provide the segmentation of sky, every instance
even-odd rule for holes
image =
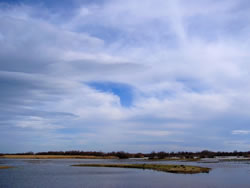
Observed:
[[[43,0],[39,1],[25,0],[0,0],[0,153],[34,152],[54,150],[115,151],[140,152],[163,151],[193,151],[210,150],[217,151],[250,150],[250,29],[250,2],[246,0],[143,0],[65,0],[59,1]]]

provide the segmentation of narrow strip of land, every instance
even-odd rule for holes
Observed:
[[[177,165],[171,165],[153,164],[76,164],[78,165],[73,165],[71,166],[80,167],[103,167],[122,168],[132,168],[145,169],[149,169],[159,171],[174,173],[192,174],[199,173],[208,173],[210,170],[210,168],[207,168],[195,166]]]
[[[77,155],[2,155],[4,156],[0,156],[0,158],[4,158],[21,159],[116,159],[119,157],[111,156],[93,156]]]
[[[12,168],[14,167],[8,166],[0,166],[0,169],[7,169]]]

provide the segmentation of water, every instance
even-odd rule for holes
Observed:
[[[224,188],[250,188],[250,163],[244,162],[225,162],[215,163],[179,162],[159,161],[150,163],[173,164],[185,164],[202,166],[212,168],[211,172],[207,174],[175,174],[150,170],[133,169],[113,168],[83,167],[72,167],[71,164],[92,163],[145,163],[145,161],[131,160],[108,160],[64,159],[41,160],[7,159],[0,159],[0,165],[7,165],[16,167],[16,168],[0,170],[0,188],[46,188],[44,187],[63,188],[69,187],[76,188],[147,188],[164,188],[168,187],[173,188],[179,188],[183,187],[188,188]]]

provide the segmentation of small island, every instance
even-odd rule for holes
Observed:
[[[76,165],[72,165],[70,166],[79,167],[103,167],[122,168],[132,168],[143,169],[147,169],[159,171],[174,173],[190,174],[203,173],[209,173],[210,169],[210,168],[199,167],[197,166],[178,165],[172,165],[154,164],[78,164]]]

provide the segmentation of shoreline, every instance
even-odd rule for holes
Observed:
[[[103,156],[83,155],[22,155],[12,154],[9,154],[5,155],[0,155],[0,159],[119,159],[119,157],[115,156]],[[150,161],[168,161],[187,162],[196,162],[200,163],[205,162],[203,163],[210,162],[225,162],[244,161],[250,161],[250,159],[249,157],[245,157],[243,158],[198,158],[194,159],[174,158],[170,158],[156,159],[136,158],[126,158],[129,159],[141,160]]]

